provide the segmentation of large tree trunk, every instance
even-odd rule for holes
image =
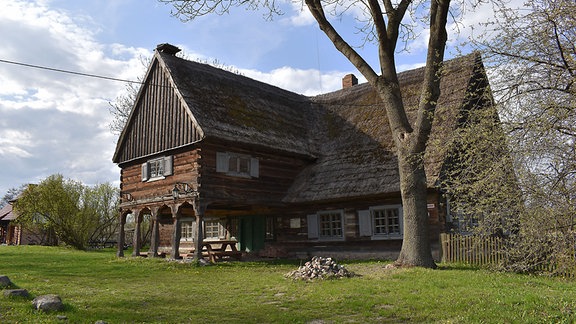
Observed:
[[[432,256],[429,235],[429,224],[427,208],[427,191],[426,178],[423,161],[423,153],[409,154],[411,153],[399,153],[398,160],[403,210],[403,220],[404,224],[403,233],[403,242],[400,254],[395,264],[398,266],[418,266],[432,268],[437,268]]]
[[[447,40],[446,26],[450,0],[438,0],[430,1],[430,34],[424,80],[421,90],[417,118],[413,125],[409,122],[402,99],[402,94],[397,76],[394,56],[403,18],[413,1],[401,0],[397,2],[390,0],[368,0],[364,3],[372,16],[374,29],[379,45],[380,75],[377,74],[358,52],[347,43],[331,24],[324,11],[322,0],[304,0],[320,27],[338,50],[360,71],[379,94],[385,107],[396,147],[400,174],[400,183],[403,207],[404,232],[402,249],[396,266],[418,266],[435,268],[430,247],[427,210],[427,188],[423,160],[436,106],[440,93],[440,69],[443,61],[445,45]]]
[[[431,119],[423,119],[417,126],[427,134],[416,132],[412,129],[405,111],[400,88],[394,75],[389,75],[388,79],[392,79],[396,82],[377,82],[375,87],[386,108],[389,121],[389,126],[392,130],[397,155],[400,180],[400,190],[402,199],[403,215],[403,242],[399,257],[395,263],[396,266],[417,266],[431,268],[437,268],[432,256],[429,235],[429,224],[427,206],[427,180],[424,167],[424,156],[426,144],[431,127]],[[437,90],[437,95],[433,97],[436,101],[439,94]]]

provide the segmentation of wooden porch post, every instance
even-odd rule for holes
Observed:
[[[142,219],[141,210],[139,209],[133,212],[135,216],[135,224],[133,242],[133,249],[132,256],[140,256],[141,242],[141,223]]]
[[[172,216],[174,220],[174,230],[172,240],[172,245],[171,258],[174,259],[179,259],[180,257],[179,249],[181,236],[181,216],[178,209],[178,205],[174,205],[170,208],[172,208]]]
[[[119,225],[120,225],[118,236],[117,247],[117,257],[124,257],[124,256],[125,233],[126,213],[121,211],[119,215],[120,219]]]
[[[197,225],[196,232],[197,234],[195,244],[195,248],[194,257],[195,261],[199,261],[202,257],[203,234],[203,230],[202,221],[206,208],[206,204],[201,204],[199,198],[196,198],[193,202],[193,206],[195,214],[196,220],[196,227]]]
[[[159,221],[158,208],[153,208],[151,212],[151,219],[153,223],[153,226],[151,240],[151,245],[149,254],[151,254],[151,257],[158,257],[159,237]]]

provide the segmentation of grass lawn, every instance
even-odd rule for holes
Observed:
[[[279,261],[273,262],[225,262],[212,266],[198,266],[145,258],[116,258],[113,250],[83,252],[62,248],[30,246],[0,246],[0,275],[7,275],[17,287],[27,289],[33,297],[29,299],[0,297],[0,323],[64,323],[56,315],[65,315],[68,323],[93,323],[100,320],[110,323],[141,322],[194,323],[219,323],[223,322],[246,323],[396,323],[400,322],[419,323],[570,323],[576,321],[576,282],[562,279],[498,273],[461,266],[440,265],[440,270],[412,269],[386,270],[383,262],[338,262],[359,276],[346,279],[306,282],[287,280],[284,275],[298,266],[298,262]],[[65,308],[62,312],[45,314],[33,310],[30,299],[41,294],[59,294],[65,303]]]

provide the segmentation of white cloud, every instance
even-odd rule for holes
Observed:
[[[425,62],[417,62],[419,63],[407,64],[402,64],[397,67],[397,72],[400,72],[415,69],[425,66]]]
[[[0,63],[0,161],[1,195],[9,189],[30,182],[36,182],[56,173],[90,184],[119,180],[118,169],[111,161],[116,139],[109,131],[108,124],[111,119],[108,102],[122,94],[125,88],[124,83],[35,68],[14,64]],[[107,44],[97,41],[98,31],[102,29],[88,16],[49,7],[53,3],[48,1],[26,1],[0,0],[0,30],[2,30],[3,44],[0,48],[0,59],[51,68],[123,79],[134,80],[144,72],[141,57],[151,56],[151,51],[141,48],[126,46],[116,43]]]
[[[303,2],[293,1],[289,4],[291,4],[290,13],[291,14],[289,17],[282,19],[282,22],[291,24],[291,25],[299,27],[302,26],[307,26],[311,25],[316,24],[316,21],[310,12],[308,8]]]
[[[351,72],[344,72],[334,71],[326,73],[321,73],[317,70],[313,69],[297,69],[290,67],[282,67],[268,72],[264,72],[253,70],[239,69],[240,73],[246,76],[266,83],[271,84],[283,89],[310,96],[333,91],[340,89],[343,76]]]
[[[0,156],[10,157],[25,158],[30,157],[33,155],[27,151],[26,147],[32,147],[31,134],[25,131],[14,129],[2,129],[0,132]]]

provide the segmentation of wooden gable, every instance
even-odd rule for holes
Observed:
[[[169,73],[157,54],[151,64],[142,87],[139,93],[126,125],[119,139],[113,161],[120,164],[197,142],[203,138],[203,131],[197,124],[185,102],[182,98]]]

